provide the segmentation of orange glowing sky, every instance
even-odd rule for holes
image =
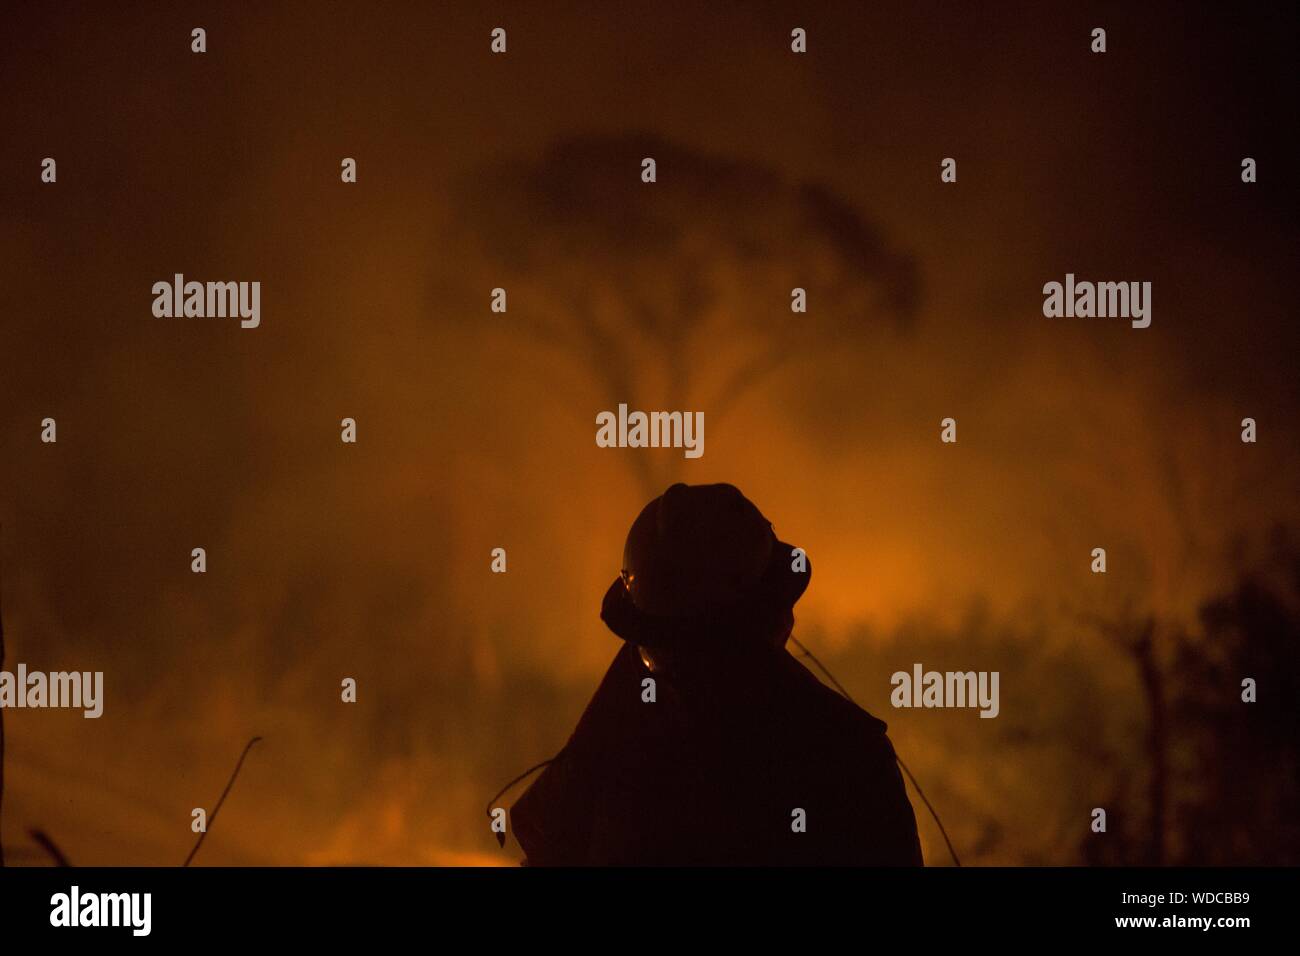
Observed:
[[[1078,643],[1077,612],[1136,604],[1181,621],[1236,568],[1231,543],[1296,517],[1296,340],[1290,282],[1296,215],[1270,105],[1287,59],[1262,7],[1242,16],[1277,49],[1260,53],[1239,24],[1182,32],[1167,25],[1208,15],[1179,7],[1106,11],[1115,50],[1098,64],[1082,44],[1092,13],[921,4],[904,10],[734,5],[653,10],[546,3],[494,7],[511,32],[509,56],[491,59],[484,14],[421,4],[294,9],[30,10],[3,49],[5,199],[0,214],[7,306],[0,332],[0,476],[7,665],[105,670],[109,697],[104,719],[16,711],[10,717],[4,835],[18,863],[27,827],[46,827],[76,863],[177,863],[190,846],[189,810],[215,798],[247,737],[264,735],[203,851],[204,863],[500,863],[481,805],[509,776],[557,750],[615,648],[596,616],[631,521],[647,497],[624,451],[594,447],[594,414],[620,400],[652,408],[664,379],[647,352],[648,395],[608,396],[584,364],[535,340],[485,305],[502,267],[470,248],[476,181],[503,159],[525,168],[568,137],[647,134],[793,182],[818,182],[861,214],[918,267],[922,294],[910,326],[870,325],[865,337],[784,366],[721,416],[699,461],[656,450],[666,476],[736,483],[815,564],[798,621],[830,653],[887,653],[909,626],[956,634],[975,605],[996,621],[1053,623],[1054,646],[1093,662],[1099,686],[1128,687],[1123,664]],[[1079,772],[1062,741],[1006,765],[984,727],[921,725],[915,716],[883,715],[957,817],[1034,820],[1034,832],[990,842],[977,863],[1069,860],[1058,804]],[[173,274],[263,281],[262,328],[150,319],[150,283]],[[1153,327],[1042,318],[1040,286],[1067,273],[1155,282]],[[728,293],[691,334],[694,399],[720,380],[744,307]],[[792,16],[806,20],[813,52],[802,62],[785,51]],[[844,676],[878,707],[888,675],[853,669]],[[1087,553],[1105,541],[1114,570],[1103,588],[1088,572]],[[1256,154],[1267,172],[1248,192],[1235,179],[1239,156]],[[59,157],[58,187],[43,188],[35,172],[43,155]],[[570,262],[576,281],[620,283],[585,260]],[[194,544],[207,546],[211,570],[202,580],[187,570]],[[341,711],[339,676],[358,677],[359,703]],[[188,30],[206,24],[211,52],[189,54]],[[339,157],[358,157],[359,183],[338,184]],[[1257,446],[1237,440],[1243,415],[1263,422]],[[35,441],[44,415],[59,419],[57,447]],[[959,183],[939,184],[938,161],[959,157]],[[357,418],[359,444],[341,446],[336,422]],[[959,444],[938,443],[939,420],[958,418]],[[487,573],[494,546],[509,549],[509,574]],[[512,229],[545,237],[549,223],[520,216]],[[922,821],[928,857],[938,836]]]

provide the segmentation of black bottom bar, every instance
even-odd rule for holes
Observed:
[[[923,943],[949,938],[993,942],[1100,936],[1151,941],[1197,937],[1230,943],[1258,931],[1278,933],[1293,921],[1296,869],[1165,869],[983,868],[908,870],[793,870],[285,869],[152,869],[12,869],[0,871],[0,914],[5,943],[36,937],[95,945],[113,940],[130,945],[280,941],[334,945],[347,940],[378,942],[416,936],[436,945],[551,945],[566,938],[673,944],[687,931],[693,942],[709,939],[770,945],[777,936],[865,945],[902,935]],[[54,926],[51,920],[72,924],[76,886],[76,923],[117,921],[117,926]],[[149,893],[148,934],[144,936],[144,898],[101,895]]]

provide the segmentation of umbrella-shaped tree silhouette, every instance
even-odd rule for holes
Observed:
[[[509,326],[563,352],[591,377],[611,409],[620,401],[634,408],[703,409],[712,428],[745,396],[785,365],[842,348],[858,348],[885,324],[900,332],[915,314],[919,283],[913,259],[892,249],[879,231],[848,202],[823,185],[795,181],[757,164],[709,156],[649,135],[588,135],[558,142],[537,161],[506,161],[475,175],[462,192],[462,216],[508,294]],[[683,464],[680,453],[628,456],[646,493],[657,494]],[[656,160],[657,182],[642,182],[642,159]],[[805,291],[807,311],[792,311],[794,289]]]

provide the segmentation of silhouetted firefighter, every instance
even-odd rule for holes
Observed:
[[[600,617],[624,642],[564,749],[512,807],[512,825],[530,865],[705,865],[814,864],[919,865],[922,861],[915,820],[884,724],[824,685],[784,649],[794,626],[793,606],[807,587],[811,571],[804,553],[777,539],[764,515],[732,485],[673,486],[643,509],[627,536],[622,572],[606,593]]]

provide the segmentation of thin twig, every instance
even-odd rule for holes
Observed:
[[[73,866],[50,836],[42,830],[32,827],[28,831],[29,836],[48,853],[55,862],[55,866],[67,868]]]
[[[255,735],[246,745],[222,793],[197,840],[182,866],[188,867],[204,841],[210,827],[215,821],[216,817],[232,787],[246,757],[253,746],[264,738]]]

